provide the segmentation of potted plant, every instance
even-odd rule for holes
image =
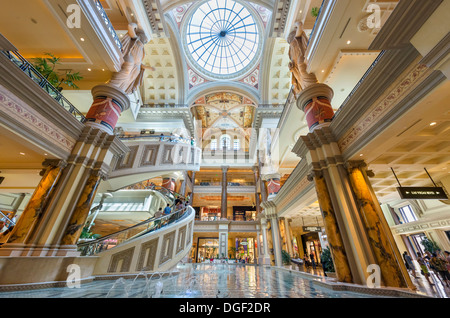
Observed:
[[[282,261],[284,265],[290,265],[291,263],[291,258],[288,252],[284,250],[282,250]]]
[[[47,57],[32,58],[33,63],[32,64],[35,69],[43,76],[57,89],[61,92],[63,90],[62,83],[72,88],[76,89],[80,88],[75,84],[75,82],[83,79],[79,72],[74,73],[70,70],[66,70],[64,73],[60,74],[55,71],[56,66],[60,63],[60,58],[55,56],[50,53],[43,53]]]
[[[324,264],[325,272],[328,276],[334,276],[335,272],[334,264],[333,261],[330,248],[328,246],[323,250],[321,260]]]
[[[311,10],[311,15],[315,18],[318,16],[319,12],[320,9],[317,7],[313,7]]]
[[[435,251],[440,250],[440,248],[435,241],[433,241],[427,238],[424,238],[421,242],[421,243],[424,247],[424,251],[429,251],[431,253],[437,252]]]

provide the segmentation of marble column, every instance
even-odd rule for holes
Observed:
[[[66,165],[66,161],[56,160],[47,160],[42,164],[47,167],[41,172],[42,178],[23,212],[9,237],[7,242],[3,247],[7,247],[12,244],[24,244],[28,243],[27,239],[33,231],[37,225],[46,208],[47,203],[52,195],[52,193],[60,178],[63,170]]]
[[[259,196],[257,182],[258,184],[258,167],[254,166],[253,165],[252,169],[254,173],[255,187],[255,202],[257,215],[261,214],[260,213],[260,198]]]
[[[111,135],[113,134],[114,129],[121,114],[130,107],[130,101],[126,93],[122,90],[110,84],[102,84],[94,87],[91,92],[94,100],[86,116],[86,125],[99,129]]]
[[[310,180],[314,177],[316,191],[320,208],[322,213],[326,232],[338,281],[342,282],[351,283],[353,282],[352,275],[344,245],[330,195],[328,190],[327,185],[322,173],[316,171],[311,175],[309,176]]]
[[[263,202],[267,200],[267,193],[265,185],[261,175],[262,167],[262,163],[260,159],[260,153],[263,151],[259,150],[258,153],[258,165],[259,177],[261,196],[261,201]]]
[[[227,201],[227,183],[228,185],[227,176],[227,171],[228,173],[229,166],[222,166],[222,187],[221,206],[221,218],[223,219],[227,219],[227,206],[228,208]]]
[[[392,287],[407,288],[408,284],[403,275],[402,268],[403,262],[395,242],[391,236],[385,220],[378,201],[373,193],[365,171],[365,163],[360,160],[355,162],[348,162],[347,166],[353,192],[356,197],[358,203],[358,207],[363,217],[364,224],[369,237],[369,241],[381,271],[382,279],[387,286]]]
[[[286,241],[287,247],[287,252],[292,256],[294,256],[294,252],[292,240],[292,228],[291,230],[290,222],[291,220],[287,218],[284,218],[285,224]]]
[[[258,259],[258,263],[262,265],[270,265],[270,259],[267,234],[267,222],[266,218],[261,218],[261,232],[262,240],[259,241],[260,247],[259,249],[260,253]]]
[[[94,171],[89,177],[83,189],[80,197],[70,218],[69,224],[67,225],[66,230],[61,240],[60,246],[70,246],[76,244],[81,234],[87,218],[99,184],[102,178],[102,173],[99,171]]]

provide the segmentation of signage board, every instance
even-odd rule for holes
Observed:
[[[448,198],[445,192],[442,187],[398,187],[397,189],[402,199],[441,199],[446,200]]]
[[[303,231],[306,232],[321,232],[321,227],[311,226],[303,226]]]

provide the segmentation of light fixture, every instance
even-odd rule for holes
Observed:
[[[43,154],[46,156],[49,154],[45,153]]]
[[[26,154],[22,152],[18,153],[21,155],[25,155]]]
[[[82,37],[79,39],[84,42],[86,40]]]
[[[102,71],[105,71],[105,69],[102,69]]]
[[[91,71],[91,68],[88,68],[88,71]]]
[[[360,154],[360,157],[364,156],[362,155],[364,154]]]
[[[430,126],[433,126],[437,124],[436,122],[432,122],[431,121]]]
[[[351,44],[351,41],[349,39],[347,42],[347,45]]]
[[[323,73],[326,71],[324,70],[320,71]]]

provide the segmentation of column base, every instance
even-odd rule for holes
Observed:
[[[259,258],[258,259],[258,264],[261,265],[265,265],[269,266],[271,265],[271,261],[269,257],[261,257]]]

